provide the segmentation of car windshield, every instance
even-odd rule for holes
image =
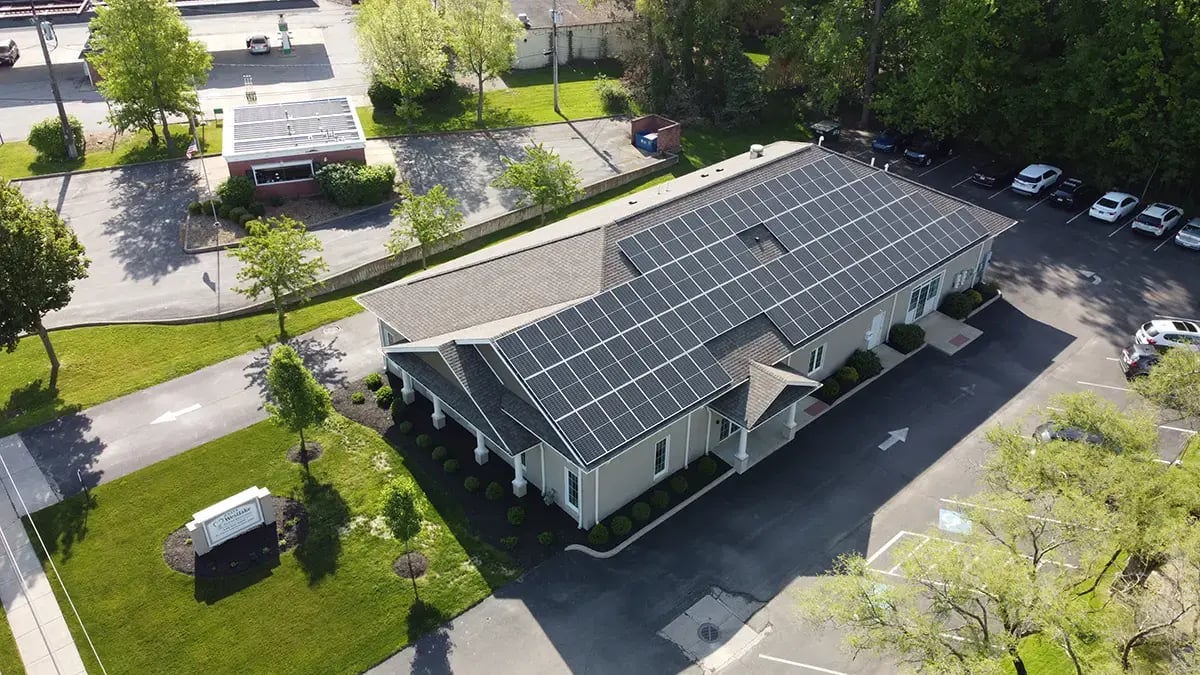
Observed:
[[[1182,229],[1182,233],[1194,236],[1200,236],[1200,224],[1196,224],[1188,223]]]
[[[1025,182],[1031,183],[1035,183],[1040,180],[1040,176],[1035,174],[1026,173],[1022,172],[1024,173],[1019,174],[1018,179]]]
[[[1148,322],[1142,327],[1148,336],[1153,337],[1159,336],[1160,332],[1153,324]]]
[[[6,44],[0,44],[0,53],[7,53],[9,50],[9,46]]]
[[[266,38],[262,37],[256,37],[251,39],[252,43],[257,44],[262,44],[266,42]]]
[[[1108,208],[1114,208],[1118,206],[1117,202],[1107,197],[1104,197],[1097,201],[1097,206]]]

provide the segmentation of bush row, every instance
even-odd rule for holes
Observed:
[[[814,396],[825,403],[831,403],[841,396],[849,392],[862,382],[876,376],[882,372],[883,368],[878,356],[874,352],[860,349],[852,353],[833,376],[824,380]]]
[[[60,118],[56,116],[47,118],[35,124],[31,129],[27,138],[29,145],[33,147],[41,159],[65,161],[68,157],[67,148],[63,134]],[[85,137],[83,126],[79,119],[71,114],[68,118],[68,125],[72,132],[74,146],[79,160],[84,157],[86,148]]]
[[[599,523],[589,530],[588,541],[591,545],[599,547],[607,545],[611,539],[621,540],[647,523],[652,520],[654,511],[665,512],[672,506],[672,492],[680,498],[686,496],[692,489],[687,477],[678,472],[665,482],[671,490],[657,489],[649,495],[649,504],[645,501],[637,501],[630,506],[628,514],[618,513],[612,516],[607,524]],[[708,480],[717,473],[718,467],[716,460],[708,455],[703,455],[695,461],[696,471]]]
[[[339,206],[361,206],[374,204],[384,201],[393,193],[395,182],[395,167],[387,164],[366,165],[353,162],[343,162],[325,165],[316,171],[315,178],[323,194]]]

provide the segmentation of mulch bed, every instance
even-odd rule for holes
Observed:
[[[323,454],[323,448],[317,441],[306,440],[305,444],[307,459],[310,463],[320,458]],[[302,463],[299,444],[290,447],[287,453],[287,459],[294,463]]]
[[[375,401],[374,392],[369,390],[360,382],[335,387],[331,391],[331,399],[336,410],[346,417],[358,423],[373,429],[381,433],[392,426],[393,422],[389,408],[379,406]],[[356,404],[352,402],[351,397],[355,391],[364,393],[365,399],[363,403]],[[396,397],[400,396],[400,386],[393,387]]]
[[[294,548],[303,542],[308,532],[308,513],[300,502],[287,498],[271,496],[276,516],[274,523],[264,525],[217,546],[201,558],[196,556],[186,526],[171,533],[164,543],[163,553],[166,564],[174,570],[188,575],[209,578],[234,576],[264,565],[274,565],[281,554]]]
[[[414,552],[402,555],[393,562],[393,571],[402,578],[409,579],[419,578],[424,575],[428,568],[428,559],[422,554],[418,552]]]

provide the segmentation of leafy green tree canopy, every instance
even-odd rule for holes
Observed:
[[[446,23],[453,28],[449,32],[449,43],[456,57],[458,71],[475,77],[477,82],[477,124],[483,124],[484,81],[508,71],[512,66],[516,53],[516,41],[525,29],[512,12],[507,2],[492,0],[445,0],[442,4]]]
[[[318,238],[307,231],[304,224],[287,216],[251,221],[248,225],[249,235],[230,253],[244,265],[237,275],[237,279],[244,283],[233,290],[254,300],[269,294],[275,308],[281,337],[286,335],[285,322],[285,310],[289,299],[299,302],[307,301],[321,274],[330,268],[318,254],[324,249]]]
[[[413,99],[440,82],[447,70],[447,27],[432,3],[425,0],[367,0],[361,4],[355,19],[361,52],[375,79],[398,90],[407,98]]]
[[[519,161],[504,157],[506,168],[493,182],[493,187],[517,190],[522,194],[522,204],[534,204],[540,207],[541,221],[544,225],[546,212],[570,205],[581,193],[579,173],[572,164],[538,142],[525,147],[525,158]]]
[[[425,193],[417,196],[406,183],[402,190],[402,199],[391,209],[391,215],[398,220],[385,247],[390,255],[399,256],[414,243],[418,244],[423,268],[427,267],[427,258],[432,245],[440,241],[451,243],[461,239],[461,228],[465,218],[459,206],[459,201],[450,196],[444,186],[438,184]]]
[[[300,459],[308,471],[308,456],[305,441],[305,430],[323,423],[331,412],[331,400],[329,391],[316,380],[294,348],[289,345],[277,345],[272,352],[266,375],[267,385],[271,400],[265,404],[265,408],[273,420],[282,427],[299,434],[300,444]]]

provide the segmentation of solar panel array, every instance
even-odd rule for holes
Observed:
[[[621,240],[618,245],[643,275],[497,339],[497,346],[568,441],[588,461],[635,438],[733,383],[704,344],[743,322],[765,313],[794,347],[920,273],[988,235],[985,227],[964,208],[944,216],[915,187],[832,155]],[[764,266],[735,234],[762,222],[789,252]]]

